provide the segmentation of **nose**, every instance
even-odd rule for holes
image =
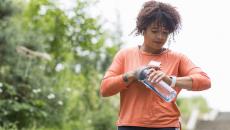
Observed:
[[[161,40],[164,39],[164,35],[163,32],[159,31],[156,35],[157,39]]]

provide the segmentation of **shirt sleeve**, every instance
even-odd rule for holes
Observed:
[[[116,94],[124,89],[128,88],[127,87],[127,85],[123,80],[122,76],[124,72],[124,69],[125,55],[124,51],[120,50],[115,56],[112,63],[106,72],[103,79],[102,80],[100,90],[100,94],[104,97],[111,96]]]
[[[192,91],[199,91],[207,89],[211,87],[211,81],[207,74],[204,72],[203,71],[200,67],[198,67],[186,56],[182,54],[179,65],[179,75],[182,76],[189,76],[191,77],[193,81],[192,86]]]

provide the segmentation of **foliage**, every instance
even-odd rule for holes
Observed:
[[[194,109],[198,109],[200,112],[202,116],[202,113],[206,113],[210,111],[210,109],[206,101],[203,97],[199,96],[195,96],[197,97],[187,98],[179,98],[177,101],[177,103],[179,107],[183,117],[184,117],[188,118]]]
[[[100,126],[102,129],[115,129],[113,122],[115,121],[116,113],[113,113],[114,107],[110,107],[110,101],[104,102],[100,99],[99,91],[100,81],[105,70],[111,61],[114,54],[122,43],[117,39],[112,46],[106,46],[107,40],[114,41],[116,35],[111,35],[103,30],[97,19],[90,16],[87,12],[87,7],[88,9],[91,1],[76,1],[76,7],[72,10],[73,16],[69,16],[66,12],[58,7],[55,1],[45,0],[30,0],[28,3],[23,1],[1,0],[0,16],[0,59],[1,57],[0,66],[0,124],[5,128],[11,127],[12,122],[17,128],[24,129],[63,129],[78,129],[93,130]],[[21,5],[18,11],[14,11],[16,5]],[[13,8],[6,8],[6,6]]]
[[[17,8],[13,7],[11,1],[7,0],[0,0],[0,19],[3,19],[9,16],[14,12],[15,12]]]

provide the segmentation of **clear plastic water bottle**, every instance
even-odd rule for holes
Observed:
[[[158,83],[157,84],[151,83],[150,80],[149,82],[147,78],[149,77],[147,76],[149,72],[148,69],[143,69],[139,74],[139,78],[138,76],[139,81],[140,81],[148,88],[149,88],[157,94],[163,99],[167,102],[170,102],[176,97],[177,93],[174,89],[162,80]]]

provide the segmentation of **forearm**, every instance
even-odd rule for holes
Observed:
[[[175,86],[181,88],[181,89],[185,89],[195,91],[199,91],[207,89],[211,87],[211,83],[209,77],[205,76],[207,75],[197,74],[193,74],[193,75],[182,77],[176,77],[176,82]],[[169,84],[171,84],[171,82],[172,82],[170,78],[169,77],[164,80]]]
[[[118,75],[116,76],[110,76],[103,79],[101,83],[100,92],[101,96],[106,97],[111,96],[116,94],[124,89],[128,88],[127,87],[127,85],[123,80],[123,75]]]
[[[198,73],[190,75],[190,76],[192,79],[193,80],[192,85],[192,91],[200,91],[208,89],[211,87],[211,81],[209,77],[208,77],[206,73],[202,72]]]
[[[129,85],[136,80],[134,73],[135,72],[130,71],[120,75],[108,76],[110,77],[105,78],[102,80],[100,92],[103,97],[111,96],[116,94],[121,91],[127,88],[128,88]]]
[[[133,81],[137,80],[135,76],[135,72],[133,71],[128,72],[124,73],[122,79],[123,77],[123,81],[127,84],[125,85],[130,85]]]
[[[192,85],[193,81],[191,77],[187,76],[185,77],[176,77],[176,81],[175,86],[176,86],[183,89],[192,90]],[[167,77],[163,77],[165,78],[163,79],[166,83],[170,85],[171,83],[172,85],[172,80],[169,76],[165,76]],[[173,85],[172,87],[174,87]]]
[[[175,87],[176,86],[183,89],[192,90],[193,81],[191,77],[189,76],[185,76],[187,77],[177,77],[176,83]]]

